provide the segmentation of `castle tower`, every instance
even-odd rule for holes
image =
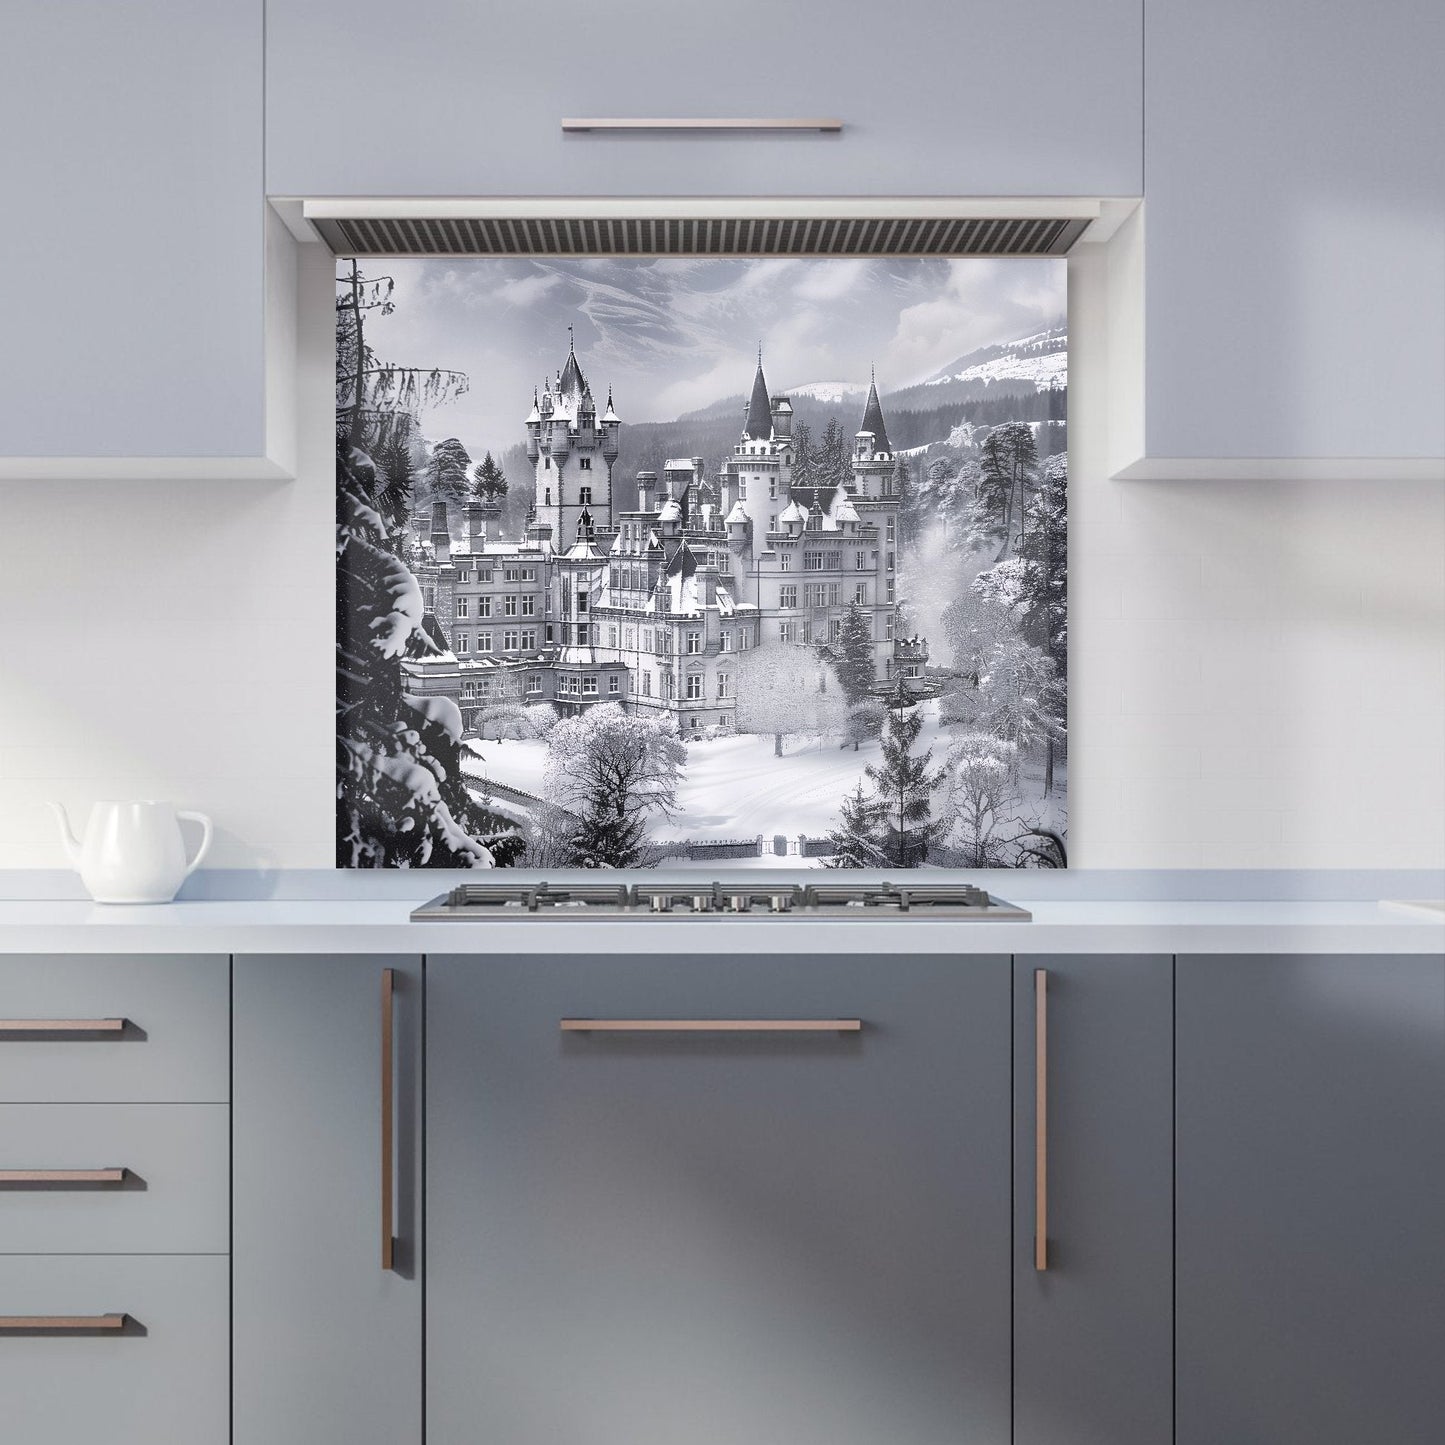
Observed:
[[[580,519],[586,510],[597,533],[610,533],[612,526],[612,469],[619,452],[620,417],[615,412],[610,388],[605,409],[600,418],[588,383],[578,361],[569,326],[569,355],[554,379],[546,380],[527,419],[527,454],[534,467],[537,522],[550,527],[553,546],[563,552],[578,540]]]
[[[895,460],[889,440],[874,377],[870,372],[870,384],[860,428],[856,434],[852,461],[854,477],[851,489],[856,496],[878,498],[892,495]]]

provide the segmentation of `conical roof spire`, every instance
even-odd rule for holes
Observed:
[[[882,412],[872,368],[870,366],[870,385],[861,426],[859,430],[873,433],[875,452],[887,452],[892,453]]]
[[[770,399],[762,366],[760,341],[758,351],[758,361],[745,421],[744,438],[756,440],[769,440],[772,429]]]
[[[559,374],[558,391],[563,395],[579,395],[587,390],[587,384],[575,354],[575,338],[573,326],[569,325],[569,354],[564,367]]]

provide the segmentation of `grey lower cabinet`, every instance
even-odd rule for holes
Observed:
[[[234,1181],[233,1216],[233,1442],[237,1445],[408,1445],[421,1439],[420,1119],[421,959],[302,955],[235,958],[233,991]],[[393,1268],[383,1268],[383,1061],[388,1039],[393,1072],[392,1195]],[[385,1032],[382,970],[393,970],[392,1030]]]
[[[1180,957],[1177,964],[1177,1445],[1357,1445],[1363,1441],[1434,1445],[1445,1417],[1445,1375],[1439,1359],[1445,1332],[1445,1110],[1441,1060],[1445,1053],[1445,959],[1438,956]]]
[[[894,956],[885,959],[734,955],[725,958],[429,957],[427,963],[427,1179],[426,1420],[428,1445],[661,1445],[785,1441],[790,1445],[1007,1445],[1010,1439],[1011,967],[1009,958]],[[859,1031],[625,1031],[601,1023],[860,1020]],[[563,1029],[564,1019],[590,1022],[590,1032]],[[237,1078],[238,1122],[247,1106]]]
[[[1168,1445],[1172,1429],[1172,1190],[1173,960],[1171,956],[1087,956],[1017,958],[1014,965],[1015,1062],[1014,1433],[1014,1445]],[[1045,1078],[1043,1115],[1038,1114],[1035,1081],[1041,1067]],[[1040,1144],[1045,1162],[1042,1210],[1036,1188]],[[1040,1270],[1035,1245],[1041,1223],[1047,1239]],[[1040,987],[1046,1004],[1043,1020],[1037,1010]]]

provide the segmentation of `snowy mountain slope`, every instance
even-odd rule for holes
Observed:
[[[1040,391],[1067,383],[1067,328],[1057,327],[1007,343],[981,349],[959,358],[920,383],[925,387],[935,387],[951,382],[981,382],[986,385],[1003,380],[1029,382]]]

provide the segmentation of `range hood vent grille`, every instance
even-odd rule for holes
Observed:
[[[1058,256],[1066,254],[1088,225],[1088,219],[1053,217],[864,217],[842,215],[801,218],[494,217],[312,218],[312,224],[335,253],[344,256],[712,255],[921,256]]]

